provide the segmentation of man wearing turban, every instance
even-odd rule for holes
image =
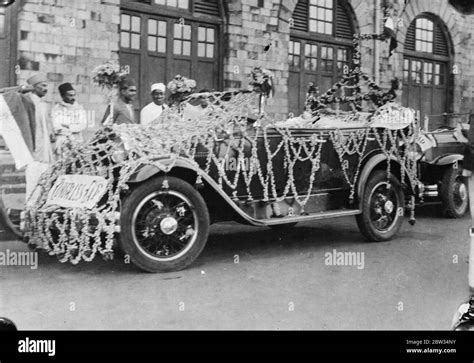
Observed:
[[[163,83],[156,83],[151,86],[151,95],[153,102],[145,106],[142,110],[140,116],[140,123],[143,125],[148,125],[155,121],[168,106],[165,104],[165,100],[164,96],[166,87]]]
[[[26,199],[28,199],[36,186],[42,173],[54,162],[54,158],[52,142],[53,128],[51,122],[48,118],[49,114],[47,104],[43,101],[48,91],[48,85],[46,76],[40,73],[28,78],[27,83],[33,87],[33,91],[27,96],[34,106],[35,123],[34,142],[33,162],[28,165],[25,172],[26,180]]]
[[[58,87],[62,100],[62,102],[55,105],[52,112],[53,127],[56,137],[56,145],[55,152],[57,156],[62,156],[62,150],[69,141],[82,142],[83,138],[82,131],[87,128],[87,116],[83,107],[76,100],[76,91],[70,83],[64,83]]]
[[[114,124],[121,124],[125,123],[130,124],[134,124],[136,123],[134,111],[132,103],[137,95],[137,89],[134,79],[126,77],[120,82],[119,87],[119,95],[118,99],[114,102],[112,107],[113,111],[111,116],[111,106],[109,105],[106,110],[105,114],[101,123],[105,125]]]

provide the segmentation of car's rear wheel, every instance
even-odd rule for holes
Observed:
[[[159,177],[148,181],[134,189],[124,201],[121,216],[121,234],[120,243],[123,251],[135,265],[148,272],[165,272],[181,270],[190,265],[201,253],[207,241],[209,230],[209,215],[207,206],[201,195],[187,182],[173,177]]]
[[[372,173],[367,183],[362,196],[362,213],[356,216],[358,226],[362,234],[370,241],[376,242],[390,240],[398,231],[403,223],[404,213],[404,194],[400,182],[392,173],[387,180],[387,172],[382,170],[377,170]]]
[[[462,218],[468,209],[468,188],[465,179],[462,175],[462,168],[450,168],[446,170],[443,176],[440,191],[440,195],[443,206],[444,215],[450,218]]]

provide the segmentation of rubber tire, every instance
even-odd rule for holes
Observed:
[[[158,177],[148,181],[135,188],[126,198],[123,202],[120,225],[121,224],[120,246],[124,253],[130,257],[131,262],[144,271],[153,273],[160,272],[169,272],[182,270],[191,264],[200,254],[204,248],[208,238],[210,223],[209,215],[207,206],[201,195],[187,182],[174,177]],[[175,260],[169,261],[157,261],[151,258],[140,250],[133,241],[133,236],[131,224],[135,208],[139,205],[142,200],[155,191],[160,190],[165,179],[168,181],[169,189],[182,193],[190,202],[196,210],[198,225],[198,235],[193,245],[189,251]]]
[[[463,209],[459,209],[455,206],[453,191],[452,193],[454,183],[460,175],[462,179],[462,168],[458,167],[457,169],[453,168],[448,168],[443,175],[441,184],[440,193],[440,198],[442,202],[443,213],[446,217],[451,218],[459,218],[463,217],[466,213],[469,207],[469,202],[468,198]],[[463,182],[466,188],[467,193],[468,187],[464,180]]]
[[[356,215],[357,224],[361,233],[368,241],[373,242],[387,241],[393,238],[400,228],[403,223],[404,217],[399,215],[397,212],[395,215],[395,220],[391,227],[385,232],[379,231],[374,227],[370,218],[370,202],[369,198],[372,190],[379,183],[387,180],[387,172],[384,170],[376,170],[370,175],[363,192],[362,203],[362,214]],[[396,205],[396,209],[401,208],[405,211],[404,202],[404,194],[400,183],[396,177],[392,174],[390,174],[389,180],[397,195],[398,205]]]
[[[284,232],[290,229],[291,229],[297,225],[297,222],[293,222],[291,223],[287,223],[275,225],[268,226],[274,231],[277,232]]]

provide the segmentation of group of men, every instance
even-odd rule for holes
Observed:
[[[165,97],[166,87],[164,83],[156,83],[151,86],[151,94],[152,102],[145,106],[140,112],[140,121],[136,120],[135,112],[132,105],[136,98],[137,94],[137,87],[135,81],[131,78],[125,77],[119,85],[119,92],[117,100],[113,104],[108,106],[102,121],[102,125],[121,124],[127,123],[132,124],[150,125],[159,118],[163,111],[168,108]],[[200,117],[209,111],[207,99],[204,96],[191,101],[186,104],[183,110],[183,120],[193,120]],[[200,93],[209,92],[206,90],[201,90]]]
[[[88,126],[88,114],[85,110],[76,100],[76,91],[70,83],[63,83],[58,88],[62,101],[56,104],[50,113],[44,99],[48,92],[48,84],[45,74],[36,74],[26,81],[34,89],[27,96],[34,105],[35,113],[34,143],[33,162],[28,165],[26,170],[27,188],[26,195],[29,196],[41,175],[51,163],[62,155],[65,147],[71,141],[83,142],[83,132]],[[115,124],[136,124],[149,125],[155,121],[167,107],[165,100],[166,86],[162,83],[156,83],[151,86],[151,94],[152,102],[145,106],[140,113],[140,122],[136,118],[133,104],[137,95],[137,87],[135,82],[132,78],[124,77],[119,85],[119,90],[117,99],[107,107],[102,121],[103,126]],[[208,109],[208,103],[204,97],[195,102],[185,105],[183,118],[191,120],[202,116]]]
[[[83,107],[76,102],[76,93],[73,87],[70,83],[65,83],[58,86],[62,101],[55,105],[50,113],[44,98],[48,92],[48,83],[44,74],[36,74],[28,79],[27,82],[33,88],[32,92],[26,95],[34,106],[34,116],[35,124],[33,136],[35,146],[32,153],[33,161],[28,164],[25,172],[27,184],[26,191],[27,197],[31,194],[40,176],[61,153],[65,145],[70,140],[83,141],[82,131],[87,127],[87,114]]]
[[[110,104],[107,108],[101,124],[105,125],[131,123],[139,123],[136,119],[135,113],[132,105],[137,95],[137,87],[134,80],[126,77],[119,83],[119,92],[117,100],[111,105]],[[151,86],[151,96],[153,101],[142,109],[140,114],[140,124],[149,125],[161,115],[162,111],[168,107],[165,103],[165,96],[166,86],[162,83],[156,83]]]

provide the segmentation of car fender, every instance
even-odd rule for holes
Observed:
[[[143,164],[139,166],[136,172],[132,174],[127,183],[131,184],[140,183],[160,173],[169,173],[174,168],[180,168],[189,170],[196,173],[196,180],[198,175],[225,200],[242,219],[249,224],[257,226],[264,226],[266,224],[256,219],[251,217],[242,210],[219,186],[217,182],[195,164],[184,158],[179,158],[175,159],[168,158],[158,159],[154,159],[157,163]]]
[[[140,183],[147,180],[152,177],[160,173],[168,173],[174,168],[178,167],[194,171],[194,172],[199,173],[200,169],[190,161],[184,158],[172,158],[164,157],[159,159],[155,159],[149,163],[144,163],[140,165],[137,169],[130,177],[126,182],[132,184],[136,183]]]
[[[364,165],[362,170],[360,176],[357,187],[357,196],[361,196],[363,192],[363,188],[366,184],[370,175],[375,169],[379,165],[384,162],[387,162],[387,156],[381,153],[377,153],[377,154],[370,156]],[[410,177],[407,172],[404,176],[411,182],[409,183],[411,193],[415,193],[415,183]],[[400,165],[396,158],[392,154],[389,160],[397,164],[397,167],[400,167]],[[359,198],[359,208],[362,208],[362,198]]]
[[[456,163],[456,162],[463,161],[464,157],[463,155],[459,154],[448,154],[440,156],[439,157],[431,161],[427,162],[428,164],[433,165],[444,166]]]

